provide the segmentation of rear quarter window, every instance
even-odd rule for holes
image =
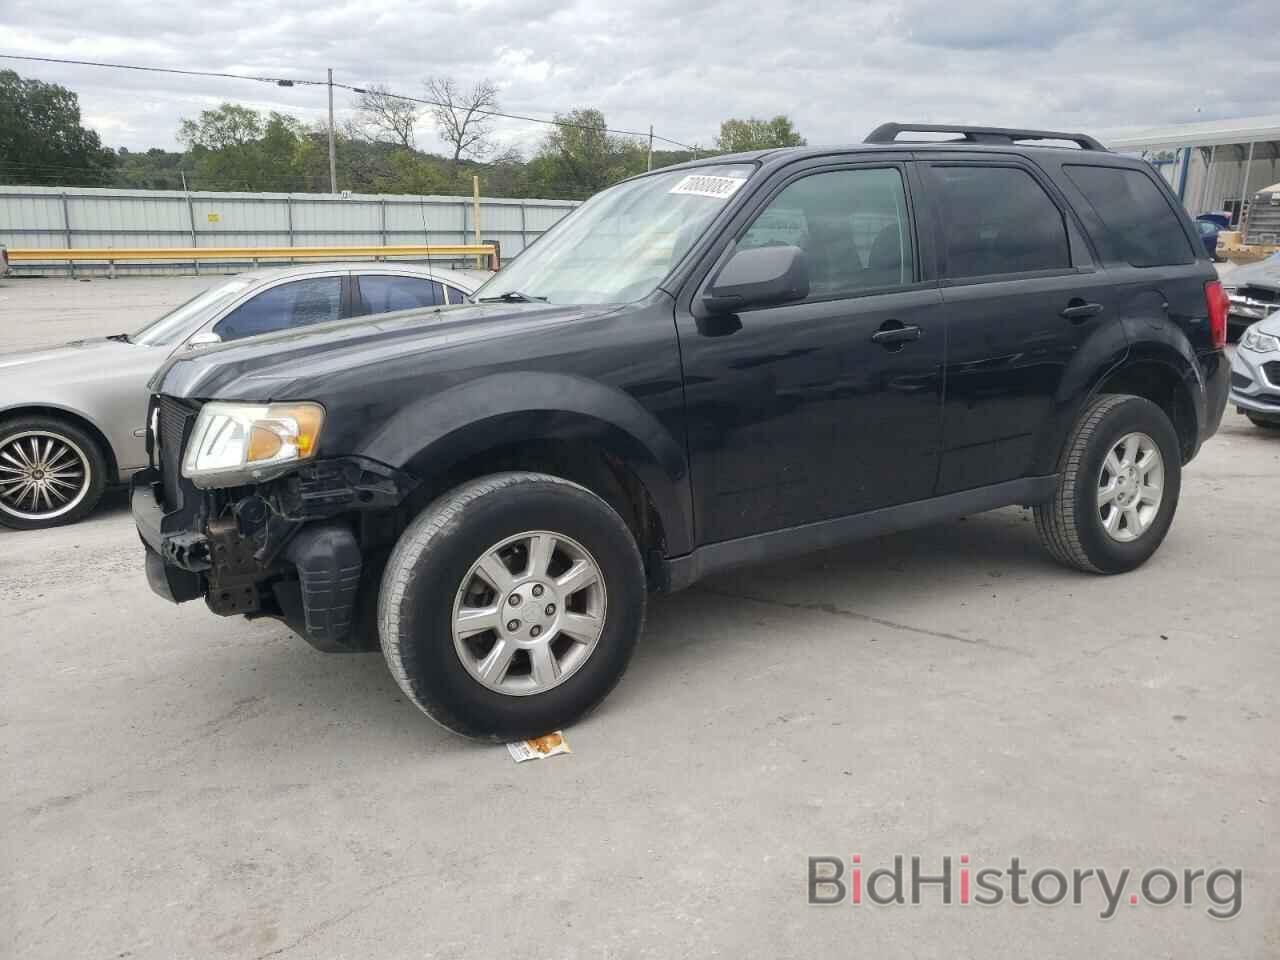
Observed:
[[[1100,237],[1092,227],[1090,231],[1105,260],[1127,262],[1136,268],[1193,263],[1195,257],[1178,216],[1158,186],[1142,171],[1117,167],[1065,164],[1062,170],[1084,196],[1105,229]]]

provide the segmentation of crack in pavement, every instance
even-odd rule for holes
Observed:
[[[792,602],[744,594],[738,594],[701,585],[699,591],[731,599],[742,600],[785,609],[811,611],[873,624],[900,631],[981,646],[1025,657],[1031,655],[1019,649],[992,642],[984,638],[972,638],[946,632],[917,627],[839,607],[830,603],[814,603]]]
[[[254,960],[265,960],[282,955],[295,949],[314,937],[343,922],[352,916],[370,908],[376,903],[376,896],[398,885],[415,880],[428,879],[434,875],[426,872],[418,872],[397,877],[375,886],[361,895],[364,902],[353,906],[344,912],[328,918],[305,930],[290,942],[282,946],[258,955]]]

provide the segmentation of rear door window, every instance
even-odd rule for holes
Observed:
[[[956,279],[1070,269],[1071,259],[1067,229],[1061,211],[1034,177],[1019,167],[970,165],[932,166],[934,191],[940,216],[944,277]]]
[[[354,312],[358,315],[377,314],[438,305],[448,302],[442,286],[438,281],[418,277],[372,274],[358,276],[359,294]]]
[[[1105,166],[1067,164],[1063,166],[1064,173],[1084,196],[1105,228],[1103,235],[1093,237],[1105,260],[1126,262],[1135,267],[1187,264],[1194,261],[1194,256],[1179,218],[1163,193],[1147,175],[1139,170]]]

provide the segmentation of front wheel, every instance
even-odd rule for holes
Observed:
[[[1127,572],[1143,564],[1161,544],[1173,520],[1180,491],[1181,458],[1177,435],[1165,412],[1147,399],[1126,395],[1103,395],[1090,402],[1067,441],[1059,463],[1059,485],[1053,499],[1034,508],[1037,530],[1046,549],[1057,561],[1087,572],[1111,574]]]
[[[0,424],[0,525],[18,529],[38,529],[76,522],[90,513],[98,503],[107,485],[107,463],[98,443],[82,429],[70,423],[49,416],[15,418]]]
[[[401,536],[385,569],[379,600],[379,630],[383,652],[392,673],[407,696],[435,722],[466,737],[505,740],[529,739],[570,724],[601,702],[622,676],[636,645],[642,626],[647,591],[640,553],[626,524],[608,504],[586,489],[554,476],[511,472],[482,478],[450,491],[425,509]]]

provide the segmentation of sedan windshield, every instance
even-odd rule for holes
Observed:
[[[712,220],[755,169],[747,164],[723,164],[650,175],[621,183],[592,197],[514,260],[474,295],[477,300],[535,300],[563,304],[625,303],[647,296],[663,281]]]
[[[221,307],[227,304],[256,282],[246,278],[233,278],[211,287],[144,327],[131,337],[132,342],[147,345],[163,345],[177,342],[191,334],[204,320],[208,319]]]

